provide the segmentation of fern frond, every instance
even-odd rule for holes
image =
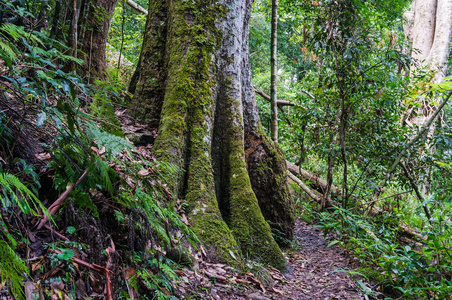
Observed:
[[[95,165],[97,170],[99,171],[101,180],[102,182],[106,187],[109,192],[113,197],[114,193],[112,182],[110,178],[110,172],[111,168],[107,162],[97,157],[96,162],[97,161],[96,165]]]
[[[24,294],[22,286],[23,285],[22,281],[25,274],[28,274],[28,269],[23,260],[19,258],[16,254],[4,240],[0,240],[0,278],[1,282],[8,282],[8,288],[12,296],[13,296],[17,299],[25,299]]]
[[[22,212],[27,214],[31,212],[32,213],[37,216],[37,207],[41,208],[45,215],[50,216],[47,210],[33,193],[33,192],[26,187],[17,177],[11,174],[5,173],[0,173],[0,188],[2,188],[5,194],[9,193],[12,202],[18,205]],[[5,208],[9,207],[2,197],[2,203]],[[30,200],[30,201],[35,209],[32,209],[26,199]],[[19,193],[20,197],[17,197]],[[15,187],[16,191],[13,189]]]
[[[86,129],[87,133],[91,139],[95,139],[99,147],[105,146],[107,153],[114,157],[123,150],[129,152],[134,149],[134,146],[124,138],[111,134],[105,131],[101,131],[95,124],[89,123]]]
[[[79,65],[82,65],[84,62],[84,60],[78,58],[72,57],[74,56],[65,55],[60,52],[58,52],[56,57],[60,59],[64,62],[68,62],[69,61],[74,62]]]
[[[43,45],[42,41],[36,34],[29,32],[26,31],[24,26],[18,26],[14,24],[10,23],[5,23],[1,26],[0,30],[4,32],[8,35],[12,37],[15,41],[21,40],[21,39],[25,41],[29,40],[39,44]]]
[[[0,40],[0,50],[6,54],[9,57],[13,60],[15,60],[17,57],[16,53],[18,52],[18,51],[15,46],[9,43],[5,43]]]

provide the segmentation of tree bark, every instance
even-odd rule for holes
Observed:
[[[271,29],[271,137],[274,142],[278,142],[278,122],[277,115],[278,117],[277,104],[277,35],[278,13],[278,0],[272,0],[272,6]]]
[[[452,32],[452,0],[438,0],[437,6],[436,21],[434,38],[431,49],[427,58],[427,62],[430,68],[434,73],[433,82],[438,83],[442,82],[446,74],[447,63],[450,51],[450,47]]]
[[[149,1],[148,15],[145,27],[143,44],[138,65],[129,85],[129,92],[134,93],[134,97],[130,106],[131,113],[140,121],[148,124],[154,128],[158,128],[160,121],[160,116],[165,94],[165,83],[167,76],[168,62],[169,58],[167,54],[166,43],[167,43],[168,11],[166,1],[158,0],[160,1]]]
[[[108,33],[110,28],[110,24],[113,13],[118,0],[92,0],[90,3],[87,15],[87,27],[82,41],[81,50],[79,57],[83,59],[86,62],[81,66],[80,73],[86,76],[88,82],[92,82],[92,79],[97,78],[104,79],[108,71],[106,55],[106,49]]]
[[[174,164],[180,169],[170,189],[188,202],[187,215],[194,231],[206,244],[212,259],[232,264],[237,264],[236,258],[243,256],[259,258],[285,272],[290,269],[271,233],[271,228],[263,217],[268,213],[268,221],[287,238],[291,238],[294,222],[294,210],[287,183],[285,160],[282,151],[265,135],[260,125],[251,77],[248,49],[248,24],[251,8],[251,1],[232,0],[187,2],[182,0],[157,0],[150,3],[135,92],[131,105],[131,111],[136,116],[160,128],[153,148],[157,159]],[[248,175],[247,168],[250,174],[260,174],[259,180],[253,185],[253,175]],[[262,199],[257,195],[268,192]]]
[[[435,24],[436,14],[437,0],[417,0],[415,4],[414,29],[413,27],[413,49],[419,50],[412,53],[412,57],[420,61],[426,60],[428,56],[433,43],[435,32]]]

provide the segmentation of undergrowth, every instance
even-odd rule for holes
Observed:
[[[195,249],[199,240],[181,219],[175,207],[175,202],[167,188],[166,184],[177,171],[172,165],[160,163],[146,156],[126,140],[114,113],[114,107],[126,104],[120,95],[125,87],[108,81],[97,81],[94,86],[85,85],[82,78],[76,74],[63,72],[62,67],[68,62],[80,64],[81,60],[65,54],[67,48],[60,42],[50,39],[46,34],[25,27],[7,23],[0,26],[0,82],[0,125],[0,283],[6,282],[11,295],[19,299],[24,298],[23,283],[43,271],[43,267],[30,270],[30,265],[25,260],[24,246],[33,243],[24,232],[44,214],[50,217],[40,199],[51,198],[45,201],[47,205],[54,200],[50,195],[62,195],[69,187],[73,186],[64,203],[51,222],[73,239],[78,241],[55,242],[45,245],[49,252],[62,250],[61,254],[44,253],[41,259],[64,264],[67,269],[65,282],[72,286],[71,277],[77,273],[70,262],[82,251],[94,256],[90,259],[98,262],[111,257],[106,246],[116,244],[116,251],[125,254],[119,259],[112,256],[114,263],[132,268],[135,275],[113,278],[123,286],[115,292],[125,298],[132,297],[129,287],[133,287],[148,299],[174,299],[171,287],[177,276],[172,270],[174,262],[164,257],[164,249],[175,243],[189,242]],[[45,152],[36,153],[29,149],[30,157],[42,155],[42,159],[26,161],[20,157],[30,143]],[[18,228],[12,217],[20,213],[31,216],[23,219],[26,228]],[[52,178],[52,185],[43,189],[43,179]],[[41,175],[37,175],[32,164],[41,163]],[[100,245],[90,244],[99,242],[99,236],[106,236]],[[95,247],[104,247],[98,255],[94,253]],[[86,177],[74,186],[85,171]],[[38,139],[42,141],[38,146],[32,142]],[[20,8],[7,7],[12,10]]]

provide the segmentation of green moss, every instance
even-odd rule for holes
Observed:
[[[214,257],[220,261],[237,267],[241,264],[233,258],[241,257],[239,248],[228,227],[221,217],[214,189],[212,165],[210,155],[210,128],[215,107],[212,93],[216,78],[212,75],[213,65],[211,59],[221,41],[221,36],[217,30],[215,24],[219,19],[224,11],[224,6],[216,4],[215,1],[206,1],[188,2],[180,0],[171,2],[169,9],[168,22],[168,38],[166,47],[169,51],[168,56],[168,73],[165,85],[165,95],[162,111],[158,137],[155,143],[155,153],[159,160],[170,162],[186,170],[176,182],[185,182],[185,186],[179,186],[173,183],[172,189],[184,197],[189,205],[188,214],[193,230],[201,239]]]
[[[228,156],[225,161],[228,165],[227,184],[224,188],[228,188],[228,213],[231,215],[227,218],[228,224],[241,248],[243,253],[252,258],[256,258],[277,268],[283,270],[286,268],[286,263],[281,251],[271,235],[271,231],[260,210],[257,199],[252,189],[250,180],[246,169],[243,139],[243,123],[241,117],[239,100],[232,97],[228,97],[224,100],[224,114],[229,116],[230,122],[226,122],[223,138],[227,140],[224,145],[223,154]]]
[[[261,126],[259,126],[256,133],[248,136],[252,145],[260,145],[256,149],[248,153],[248,171],[252,179],[251,182],[253,189],[258,199],[260,207],[265,218],[270,224],[270,225],[279,245],[286,246],[293,237],[293,230],[295,222],[295,207],[289,188],[287,180],[287,172],[284,154],[277,144],[270,140],[265,134]]]
[[[152,127],[157,127],[159,124],[164,95],[165,83],[167,77],[166,66],[166,53],[165,48],[167,32],[167,9],[165,0],[150,1],[145,29],[145,34],[138,67],[130,86],[129,90],[136,91],[130,106],[130,112],[138,121],[147,123]]]

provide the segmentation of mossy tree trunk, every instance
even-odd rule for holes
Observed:
[[[281,243],[292,238],[294,219],[294,210],[287,183],[285,159],[281,149],[265,135],[260,123],[252,87],[248,48],[248,23],[252,1],[234,0],[223,1],[201,0],[196,2],[180,0],[152,0],[150,4],[145,37],[136,78],[135,92],[131,105],[131,111],[138,118],[158,127],[159,131],[154,147],[154,152],[158,159],[175,164],[183,170],[171,188],[189,203],[188,215],[194,230],[209,248],[213,260],[234,264],[234,257],[247,257],[259,258],[285,272],[290,269],[273,237],[266,218],[281,238]]]
[[[91,0],[89,4],[86,18],[85,31],[81,45],[79,55],[85,62],[79,71],[82,75],[87,76],[87,81],[93,83],[93,80],[98,78],[103,79],[108,71],[106,53],[107,39],[111,21],[114,11],[116,5],[119,0]]]

